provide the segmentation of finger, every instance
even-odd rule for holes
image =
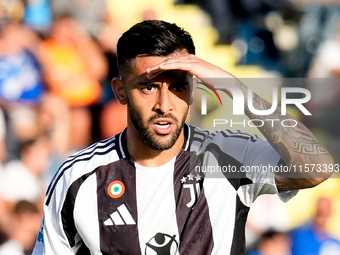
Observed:
[[[161,63],[151,67],[146,70],[148,74],[149,73],[156,73],[171,69],[173,68],[169,65],[169,62],[165,62],[165,61]]]
[[[157,71],[153,71],[148,73],[147,71],[146,77],[149,79],[152,79],[159,75],[165,71],[167,70],[159,70]]]
[[[167,60],[161,63],[149,68],[146,70],[148,79],[151,79],[151,77],[154,77],[165,71],[174,70],[178,70],[187,71],[191,74],[191,70],[190,70],[192,63],[188,62],[190,61],[186,61],[180,60],[182,61],[172,59],[172,60],[169,61]]]

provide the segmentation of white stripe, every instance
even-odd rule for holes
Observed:
[[[138,219],[137,223],[138,227],[138,234],[141,251],[145,251],[147,243],[158,233],[166,234],[171,236],[176,235],[175,239],[178,244],[179,242],[179,237],[176,213],[176,209],[173,180],[173,175],[175,158],[162,166],[158,167],[145,167],[135,164],[136,168],[136,190],[138,214]]]
[[[185,124],[187,128],[188,132],[188,134],[186,144],[184,150],[187,151],[189,147],[190,141],[191,129],[189,125]]]
[[[199,183],[196,183],[196,185],[197,197],[199,197],[201,192],[200,186]]]
[[[119,206],[117,209],[122,217],[123,217],[123,219],[127,225],[132,225],[136,224],[130,213],[126,207],[124,203],[123,205]]]
[[[120,216],[118,212],[116,211],[110,215],[110,217],[116,226],[117,225],[125,225],[124,221],[123,220]]]
[[[206,115],[207,113],[207,98],[206,94],[202,94],[201,97],[201,115]]]
[[[125,158],[125,154],[122,146],[123,142],[122,144],[122,138],[123,132],[121,132],[119,136],[119,147],[123,158]]]
[[[109,219],[105,220],[104,223],[105,226],[112,226],[113,224],[113,222],[110,217]]]
[[[229,254],[230,252],[233,238],[233,234],[235,222],[236,196],[236,190],[232,186],[227,179],[222,176],[219,177],[213,176],[217,178],[205,178],[203,185],[208,206],[209,210],[210,221],[212,226],[212,230],[214,243],[214,246],[211,254]]]
[[[75,225],[79,233],[86,245],[91,251],[91,254],[101,255],[100,248],[100,239],[99,226],[97,204],[97,181],[96,174],[92,174],[94,175],[89,176],[86,180],[81,186],[79,190],[75,201],[74,212]]]

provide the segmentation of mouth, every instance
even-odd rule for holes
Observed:
[[[171,120],[156,120],[152,125],[157,134],[165,135],[169,134],[172,130],[174,124],[173,123]]]
[[[156,126],[163,129],[168,128],[171,124],[171,123],[163,121],[155,123]]]

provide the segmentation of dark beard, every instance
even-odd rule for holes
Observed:
[[[149,119],[145,125],[143,124],[142,119],[137,111],[133,107],[128,101],[128,110],[131,121],[142,139],[149,147],[155,150],[167,150],[171,148],[176,142],[181,132],[189,110],[186,111],[179,126],[179,120],[171,115],[167,114],[168,115],[157,114]],[[157,137],[154,136],[149,132],[147,127],[151,124],[153,120],[159,118],[169,118],[173,121],[173,125],[176,127],[174,131],[168,135],[162,135],[158,134]],[[168,137],[167,141],[163,141],[167,138]]]

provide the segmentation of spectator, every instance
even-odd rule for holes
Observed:
[[[273,230],[267,230],[267,231],[263,233],[259,242],[258,245],[257,249],[249,254],[250,255],[290,255],[290,240],[288,236],[284,233]]]
[[[35,110],[44,91],[44,87],[41,76],[40,65],[35,54],[35,48],[39,40],[35,33],[25,26],[15,22],[8,22],[3,24],[0,40],[0,106],[4,111],[7,126],[6,139],[7,160],[17,159],[19,156],[19,146],[20,142],[31,139],[36,133],[36,126],[34,120]]]
[[[46,170],[48,169],[50,156],[49,140],[45,135],[41,135],[34,139],[23,143],[21,147],[21,160],[13,160],[5,164],[0,183],[0,195],[8,201],[15,203],[21,200],[26,200],[34,203],[40,200],[46,191],[47,185],[51,178],[45,176]]]
[[[281,232],[289,231],[289,214],[286,207],[280,200],[277,196],[269,195],[263,195],[258,197],[251,208],[248,217],[246,227],[246,238],[248,246],[253,244],[269,229],[274,229]]]
[[[25,8],[23,20],[25,24],[26,24],[31,28],[36,31],[43,36],[44,35],[46,34],[52,23],[52,15],[50,7],[50,1],[48,0],[22,0],[25,4]]]
[[[67,14],[72,18],[93,38],[97,38],[99,33],[102,28],[108,21],[110,17],[107,11],[106,0],[50,0],[52,12],[55,18]]]
[[[43,86],[40,74],[40,66],[35,55],[33,54],[35,51],[35,47],[39,40],[34,32],[22,24],[12,22],[5,25],[2,29],[0,40],[0,102],[5,103],[22,103],[31,105],[38,102],[43,90]]]
[[[35,139],[24,143],[21,147],[21,160],[13,160],[4,165],[4,168],[1,173],[0,182],[0,229],[3,229],[7,233],[12,227],[9,219],[14,206],[18,201],[25,200],[34,203],[42,207],[43,197],[46,191],[48,183],[51,178],[48,174],[48,169],[50,157],[49,142],[47,136],[40,136]]]
[[[66,103],[59,97],[50,93],[45,93],[42,97],[39,107],[38,112],[38,120],[39,132],[49,134],[51,145],[51,150],[55,159],[60,159],[64,160],[70,153],[71,148],[70,147],[70,125],[71,119],[70,114],[70,110]]]
[[[324,134],[325,143],[335,158],[339,159],[340,151],[340,130],[339,132],[340,124],[340,118],[339,116],[340,104],[339,100],[340,92],[339,80],[340,76],[340,20],[338,20],[338,31],[336,36],[334,39],[328,40],[321,44],[313,60],[307,76],[309,77],[307,86],[313,96],[310,102],[310,108],[313,115],[311,125],[316,128],[319,128]]]
[[[71,122],[71,148],[76,149],[83,148],[89,144],[91,140],[92,122],[91,112],[89,108],[99,102],[102,93],[99,81],[105,77],[107,70],[107,63],[104,56],[99,48],[80,26],[71,17],[63,16],[56,19],[54,22],[48,38],[42,42],[40,49],[41,59],[44,66],[44,75],[47,86],[51,93],[60,97],[67,103],[70,108]]]
[[[340,241],[330,236],[327,232],[327,224],[332,212],[332,205],[331,200],[325,197],[321,197],[317,202],[316,207],[316,212],[314,217],[311,222],[306,223],[300,226],[293,230],[291,234],[292,242],[292,255],[336,255],[340,254]]]
[[[308,73],[308,77],[313,78],[322,78],[339,77],[340,67],[340,19],[338,19],[338,27],[336,35],[334,38],[327,40],[321,44],[315,56],[310,69]]]
[[[23,16],[24,10],[24,5],[22,0],[0,0],[0,32],[1,34],[2,27],[9,22],[20,22]]]
[[[8,240],[0,246],[0,255],[20,255],[31,254],[34,243],[35,242],[36,234],[39,230],[41,216],[40,212],[35,204],[27,201],[19,201],[15,206],[14,211],[10,220],[11,226],[8,230]]]

